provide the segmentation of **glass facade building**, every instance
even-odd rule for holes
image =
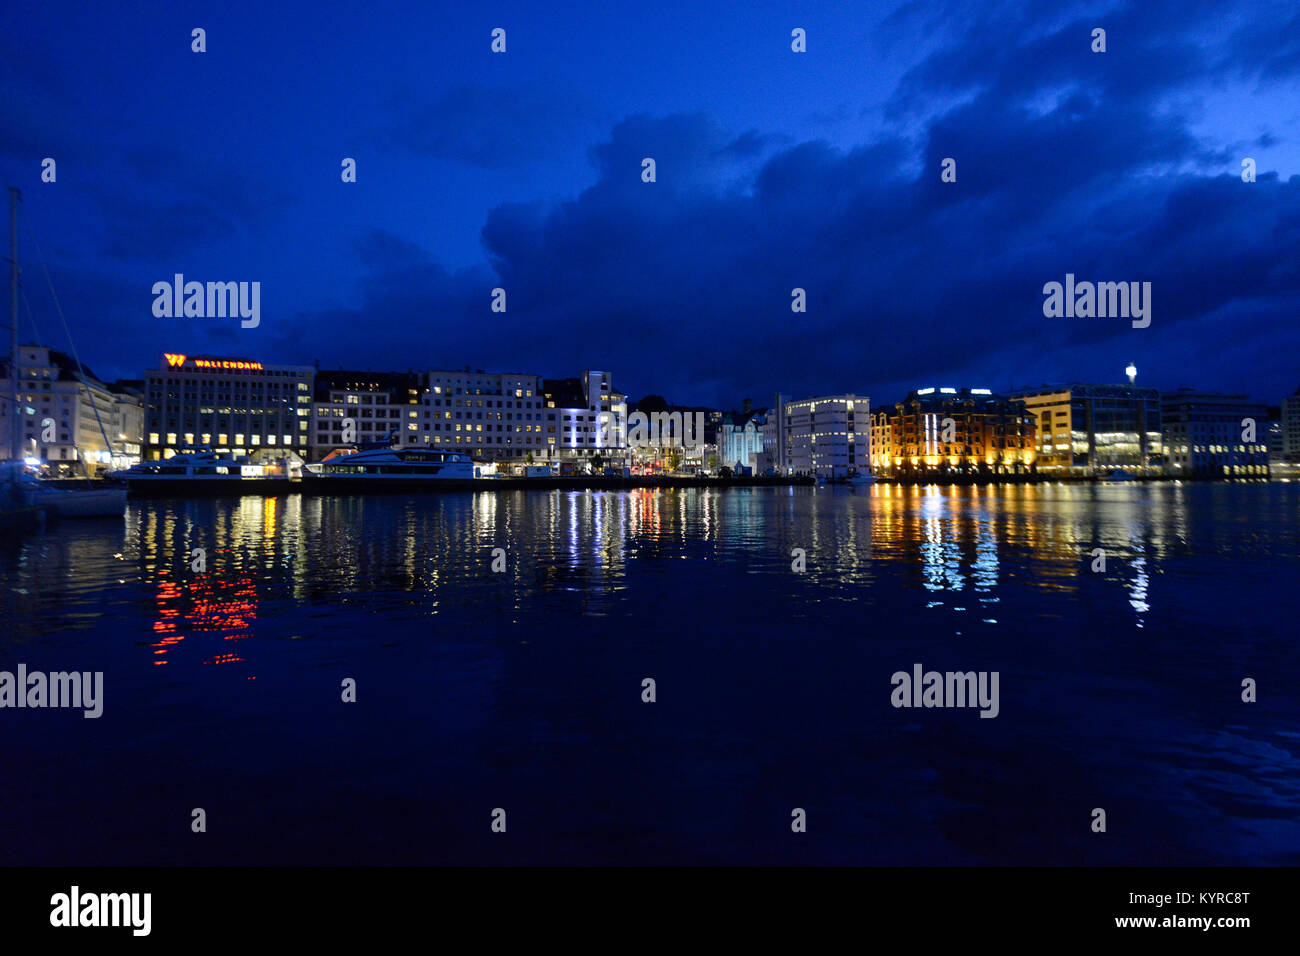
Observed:
[[[1161,397],[1158,389],[1126,385],[1071,384],[1015,390],[1010,394],[1037,418],[1037,467],[1041,473],[1066,477],[1102,477],[1121,472],[1139,476],[1163,474],[1166,458],[1163,442]]]

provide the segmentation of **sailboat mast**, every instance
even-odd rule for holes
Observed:
[[[15,187],[9,187],[11,220],[11,339],[10,360],[11,402],[9,426],[11,430],[11,468],[16,472],[21,455],[21,420],[19,400],[18,296],[19,270],[18,260],[17,207],[21,192]]]

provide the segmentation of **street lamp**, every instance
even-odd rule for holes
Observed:
[[[1128,378],[1130,385],[1134,384],[1137,372],[1136,366],[1131,363],[1126,367],[1125,372]]]

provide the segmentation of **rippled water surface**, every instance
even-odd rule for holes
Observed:
[[[104,715],[96,721],[65,710],[0,710],[0,861],[12,863],[832,863],[1191,864],[1300,862],[1299,484],[753,489],[132,501],[125,519],[68,523],[0,547],[0,669],[103,671]],[[983,720],[975,709],[894,709],[891,674],[924,669],[999,672],[1000,714]],[[492,809],[506,809],[507,833],[490,832]],[[1258,703],[1241,702],[1245,677],[1258,681]],[[794,807],[807,811],[807,833],[790,832]],[[1106,809],[1107,833],[1091,832],[1092,809]],[[191,810],[206,811],[207,833],[191,833]],[[357,702],[341,702],[343,679],[356,680]],[[642,702],[643,678],[656,680],[657,702]],[[793,550],[805,551],[806,571],[792,571]],[[494,548],[505,549],[503,573],[492,572]],[[207,571],[191,569],[201,547]],[[1099,547],[1107,569],[1091,571]]]

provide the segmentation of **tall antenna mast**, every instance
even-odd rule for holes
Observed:
[[[18,465],[21,455],[21,419],[19,401],[18,296],[19,270],[18,259],[17,208],[21,193],[17,187],[9,187],[11,220],[11,338],[10,361],[11,395],[10,427],[11,431],[11,468],[16,481]]]

